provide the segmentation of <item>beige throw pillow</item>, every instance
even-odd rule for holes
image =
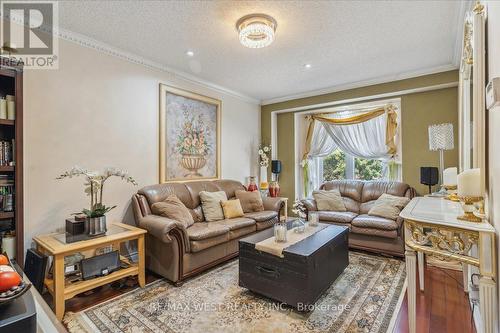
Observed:
[[[330,211],[345,212],[346,208],[340,193],[338,189],[327,191],[323,190],[319,190],[313,191],[313,196],[316,202],[318,210],[323,211]]]
[[[201,200],[203,213],[207,222],[215,221],[224,219],[224,213],[221,205],[221,201],[227,201],[227,194],[223,191],[213,192],[201,191],[199,194]]]
[[[373,207],[369,210],[368,214],[370,215],[382,217],[387,218],[393,220],[397,220],[402,209],[409,203],[410,199],[406,197],[401,197],[388,194],[384,193],[376,200]]]
[[[169,195],[164,201],[160,202],[154,203],[151,207],[153,214],[162,216],[182,223],[186,228],[194,224],[194,220],[191,214],[185,205],[180,201],[176,195]]]
[[[242,190],[236,190],[235,193],[236,198],[239,199],[244,212],[247,213],[264,211],[264,208],[262,198],[260,192],[257,191],[253,192],[249,192]]]
[[[221,201],[221,203],[225,218],[228,219],[240,217],[244,217],[244,213],[239,199],[233,199],[235,200]]]

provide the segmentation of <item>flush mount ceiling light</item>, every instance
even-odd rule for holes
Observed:
[[[268,46],[273,42],[277,24],[275,19],[268,15],[262,14],[250,14],[239,19],[236,24],[236,27],[239,33],[239,39],[242,45],[251,48],[260,48]]]

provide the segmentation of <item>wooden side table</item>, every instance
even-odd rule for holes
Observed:
[[[59,233],[37,236],[33,239],[36,244],[37,250],[46,255],[53,257],[53,279],[45,278],[45,285],[53,298],[56,317],[61,321],[65,311],[65,300],[69,299],[81,293],[123,278],[129,276],[133,276],[137,275],[140,287],[145,287],[145,261],[144,236],[147,231],[136,227],[120,223],[116,223],[108,226],[108,231],[104,236],[72,243],[66,243],[65,237],[65,233]],[[64,270],[64,257],[79,252],[88,251],[107,246],[112,245],[113,249],[120,251],[120,244],[131,240],[137,240],[138,246],[138,263],[131,263],[127,258],[120,256],[121,261],[126,263],[128,267],[120,269],[108,275],[88,280],[84,280],[73,282],[68,281],[65,277]]]

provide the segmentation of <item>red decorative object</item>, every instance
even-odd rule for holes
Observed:
[[[278,182],[276,181],[274,181],[270,183],[269,188],[269,193],[270,197],[278,197],[280,193],[280,187]]]
[[[250,180],[248,185],[247,187],[247,191],[251,192],[258,191],[258,187],[256,183],[255,178],[254,176],[249,176]]]

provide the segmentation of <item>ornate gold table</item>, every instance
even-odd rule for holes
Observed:
[[[423,255],[435,256],[443,260],[455,260],[461,262],[464,266],[471,265],[479,267],[480,276],[479,285],[480,308],[482,327],[478,328],[481,332],[492,333],[497,332],[497,320],[496,263],[495,230],[492,225],[484,221],[480,223],[461,221],[455,217],[464,214],[459,203],[439,198],[425,197],[418,197],[413,199],[399,215],[404,219],[406,251],[405,252],[407,273],[408,295],[408,316],[410,333],[416,333],[416,275],[417,253],[419,260],[419,276],[421,284],[421,291],[423,291]],[[470,252],[473,247],[477,247],[478,257],[471,256]],[[466,290],[466,279],[464,278],[464,289]],[[464,269],[464,276],[468,271]]]

